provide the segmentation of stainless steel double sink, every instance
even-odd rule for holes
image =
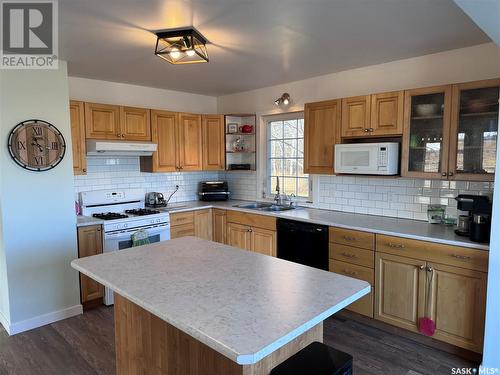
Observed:
[[[253,202],[249,203],[234,205],[234,207],[257,210],[258,211],[263,211],[274,212],[285,211],[295,209],[295,207],[289,206],[285,206],[277,205],[272,203],[258,202]]]

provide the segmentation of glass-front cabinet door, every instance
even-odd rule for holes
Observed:
[[[405,106],[401,172],[403,176],[434,179],[448,179],[448,153],[450,122],[452,85],[446,85],[405,91]]]
[[[496,79],[453,85],[453,94],[450,153],[449,162],[450,177],[459,180],[493,181],[495,171],[496,153],[498,133],[500,79]]]

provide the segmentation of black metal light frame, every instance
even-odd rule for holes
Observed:
[[[206,47],[207,41],[195,28],[183,28],[181,29],[174,29],[156,32],[157,40],[155,50],[155,55],[174,65],[200,63],[204,63],[209,62],[208,52]],[[174,52],[178,52],[185,55],[188,50],[193,50],[198,57],[197,60],[183,60],[183,58],[176,59],[172,58],[171,53]],[[183,41],[183,45],[179,44],[172,44],[166,40],[170,38],[178,38]],[[164,48],[160,45],[161,41],[168,45]],[[176,48],[177,50],[172,51],[172,48]]]

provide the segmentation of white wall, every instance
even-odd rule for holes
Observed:
[[[22,70],[2,71],[0,111],[1,121],[0,138],[2,161],[0,173],[3,244],[7,265],[10,329],[11,333],[31,328],[81,312],[79,293],[78,273],[70,267],[70,261],[77,257],[75,221],[71,139],[68,103],[69,98],[66,63],[61,60],[59,70]],[[62,133],[67,142],[67,154],[58,166],[50,171],[37,173],[24,170],[10,159],[6,145],[9,132],[19,122],[33,118],[44,119],[57,127]]]
[[[482,365],[486,368],[497,368],[497,374],[500,369],[500,347],[499,343],[500,331],[500,301],[499,297],[500,289],[500,231],[497,229],[500,228],[500,194],[495,194],[493,201],[492,229],[491,238],[489,256],[489,264],[486,313],[485,334],[483,349],[483,361]],[[497,148],[497,165],[500,165],[500,148]],[[495,182],[500,185],[500,173],[496,173]]]
[[[73,77],[69,77],[69,95],[71,99],[93,102],[124,105],[176,111],[211,114],[217,112],[217,101],[216,97],[148,87],[105,81]]]
[[[500,48],[492,43],[480,45],[376,65],[325,75],[303,80],[226,96],[218,97],[218,113],[257,113],[261,115],[282,112],[273,105],[274,100],[284,92],[291,94],[292,104],[286,111],[302,110],[304,103],[387,91],[413,88],[500,77]]]

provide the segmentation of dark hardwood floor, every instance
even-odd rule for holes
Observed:
[[[82,315],[10,337],[0,327],[0,375],[30,375],[103,374],[110,375],[115,373],[113,314],[113,308],[102,307],[87,311]],[[344,317],[334,317],[324,321],[324,342],[354,356],[354,375],[378,374],[391,375],[450,375],[452,367],[472,367],[473,363],[458,357],[362,323]]]

